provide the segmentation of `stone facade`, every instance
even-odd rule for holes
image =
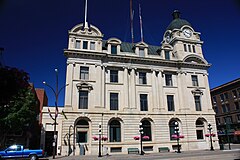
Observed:
[[[139,135],[139,122],[143,124],[144,135],[149,137],[150,139],[143,142],[143,147],[146,152],[158,152],[158,147],[168,147],[171,151],[175,149],[176,144],[176,140],[171,139],[174,127],[172,124],[176,121],[179,123],[180,133],[184,138],[180,140],[182,150],[198,150],[209,149],[210,145],[209,138],[204,136],[208,132],[206,124],[211,123],[213,127],[213,131],[216,131],[215,118],[215,114],[212,108],[207,69],[211,66],[204,58],[202,51],[202,46],[203,42],[200,39],[200,33],[195,31],[188,23],[174,28],[174,22],[169,29],[165,32],[160,46],[155,46],[149,45],[143,42],[132,44],[124,42],[116,38],[111,38],[107,40],[103,40],[103,35],[99,29],[92,25],[89,26],[82,24],[77,25],[69,31],[69,40],[68,49],[64,49],[64,53],[67,58],[66,89],[64,111],[68,119],[59,118],[58,133],[58,143],[62,155],[72,154],[78,155],[84,148],[85,154],[98,154],[98,142],[93,139],[94,136],[98,137],[99,131],[99,123],[101,123],[101,135],[107,137],[108,141],[103,141],[103,152],[111,154],[127,153],[127,148],[139,148],[139,141],[132,138]],[[214,147],[218,148],[217,137],[214,137]],[[69,140],[70,144],[65,142],[67,135],[72,135]],[[173,21],[181,18],[175,16]]]

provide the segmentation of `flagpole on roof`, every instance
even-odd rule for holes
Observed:
[[[133,7],[132,4],[132,0],[130,0],[130,19],[131,29],[131,33],[132,45],[134,43],[134,39],[133,26],[133,22],[134,12],[132,8]]]
[[[84,29],[88,29],[87,15],[87,0],[85,0],[85,18],[84,25]]]
[[[141,11],[141,7],[139,3],[139,14],[140,24],[141,38],[142,43],[143,41],[143,33],[142,22]]]

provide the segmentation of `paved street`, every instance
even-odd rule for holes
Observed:
[[[211,151],[207,150],[195,151],[185,151],[181,153],[170,152],[168,153],[156,153],[146,154],[142,156],[141,155],[131,154],[114,155],[99,157],[96,155],[80,156],[58,157],[55,159],[64,160],[80,160],[78,159],[85,160],[134,160],[200,160],[198,159],[205,160],[240,160],[240,149],[238,145],[233,145],[231,150],[219,150]],[[52,159],[50,156],[49,160]]]

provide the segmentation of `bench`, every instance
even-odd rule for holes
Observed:
[[[158,150],[160,152],[165,152],[165,151],[169,152],[171,150],[167,147],[159,147]]]
[[[128,154],[133,153],[138,154],[139,153],[139,149],[137,148],[128,148]]]

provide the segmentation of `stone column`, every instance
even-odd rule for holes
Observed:
[[[166,98],[163,91],[164,82],[164,78],[163,71],[159,71],[159,73],[157,77],[158,86],[159,92],[159,109],[160,111],[164,111],[166,110],[163,101],[164,103],[164,98]]]
[[[124,93],[123,91],[124,95],[124,109],[125,109],[129,108],[130,104],[129,106],[129,95],[130,97],[129,90],[129,79],[128,68],[127,67],[123,67],[124,69],[123,83],[124,87]]]
[[[130,79],[129,94],[130,108],[135,109],[137,108],[136,103],[136,72],[135,70],[137,69],[132,68],[130,72]]]
[[[156,74],[156,71],[154,70],[152,70],[152,103],[153,101],[152,111],[158,111],[159,109],[159,99],[158,86]]]
[[[70,109],[68,107],[72,107],[72,103],[73,97],[72,98],[73,93],[73,89],[74,85],[73,87],[74,71],[75,63],[67,62],[67,66],[66,79],[66,84],[68,84],[68,86],[66,86],[65,91],[65,109],[68,109],[66,108]]]

